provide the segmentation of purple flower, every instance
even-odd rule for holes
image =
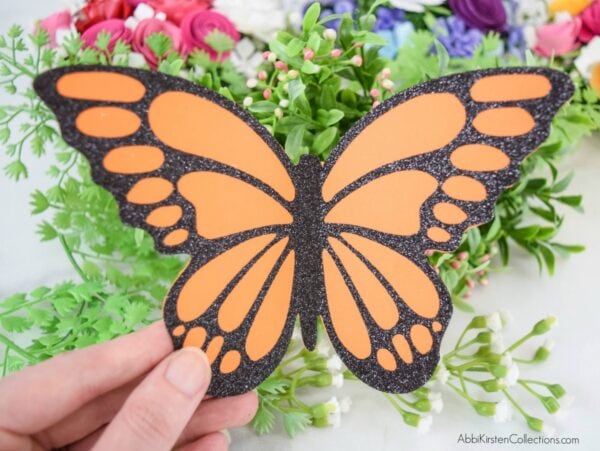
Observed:
[[[482,32],[474,28],[468,27],[463,20],[455,16],[451,16],[446,19],[440,18],[436,21],[436,25],[432,30],[440,42],[446,49],[451,57],[472,57],[475,49],[481,42],[484,36]]]
[[[502,0],[449,0],[449,5],[456,15],[462,19],[465,23],[471,27],[476,28],[482,31],[504,31],[507,23],[507,14],[504,6]]]
[[[392,30],[397,23],[403,22],[406,20],[404,10],[396,8],[379,7],[376,12],[377,20],[374,27],[374,31],[377,32],[385,30]]]

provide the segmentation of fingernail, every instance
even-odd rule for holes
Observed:
[[[204,352],[199,349],[198,348],[185,348],[177,352],[171,359],[168,364],[165,374],[166,379],[177,389],[184,394],[188,396],[193,396],[199,393],[199,392],[205,384],[210,375],[210,366],[207,358]]]
[[[220,432],[225,436],[229,444],[233,443],[232,442],[232,440],[230,432],[226,429],[222,429]]]

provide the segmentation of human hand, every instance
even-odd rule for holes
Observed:
[[[64,354],[9,376],[0,383],[0,450],[40,450],[60,448],[76,451],[92,449],[99,450],[133,450],[164,451],[174,448],[181,451],[226,450],[230,442],[224,428],[243,426],[253,417],[257,407],[257,395],[253,392],[229,398],[204,398],[211,378],[209,361],[201,350],[188,348],[174,352],[168,333],[162,321],[139,332],[102,344]]]

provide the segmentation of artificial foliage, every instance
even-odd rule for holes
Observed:
[[[102,342],[138,329],[160,319],[160,305],[169,285],[184,266],[185,258],[157,254],[147,233],[121,224],[114,198],[91,181],[89,166],[83,157],[62,142],[54,117],[32,91],[32,80],[46,69],[75,64],[129,65],[130,47],[122,42],[109,49],[110,35],[100,34],[94,48],[88,47],[75,35],[58,48],[48,47],[49,35],[41,29],[29,35],[16,25],[0,38],[0,85],[15,101],[0,108],[0,142],[6,153],[2,156],[4,176],[18,181],[28,176],[27,163],[34,158],[44,158],[53,181],[51,186],[40,186],[31,195],[31,213],[39,218],[38,234],[41,241],[58,241],[74,270],[74,278],[49,287],[33,287],[29,293],[17,293],[0,301],[0,343],[3,348],[1,363],[3,376],[66,351]],[[430,384],[407,395],[385,395],[407,425],[426,428],[441,404],[435,385],[445,385],[444,396],[459,396],[468,410],[503,421],[511,405],[534,431],[546,429],[543,416],[558,411],[566,390],[548,375],[549,382],[527,379],[527,365],[544,362],[550,353],[550,347],[539,342],[534,356],[518,353],[521,344],[547,334],[556,320],[552,317],[532,322],[531,330],[508,346],[500,337],[507,318],[497,313],[485,317],[470,293],[477,284],[485,285],[494,271],[507,267],[514,247],[525,249],[542,270],[554,272],[557,256],[583,251],[580,245],[555,241],[564,219],[562,205],[581,212],[582,197],[569,191],[572,174],[563,174],[561,158],[576,150],[580,140],[600,127],[600,108],[596,93],[575,74],[576,96],[555,118],[549,139],[524,164],[521,178],[498,202],[494,222],[470,230],[454,254],[433,253],[429,258],[450,291],[455,307],[473,317],[454,346],[449,346]],[[213,60],[199,51],[186,58],[171,50],[170,37],[158,33],[147,40],[158,61],[158,71],[187,78],[233,99],[257,117],[282,144],[292,161],[297,162],[302,154],[314,154],[325,160],[339,139],[355,121],[397,91],[426,80],[467,70],[512,65],[548,65],[570,71],[569,61],[541,61],[527,53],[524,61],[501,51],[502,42],[496,34],[488,34],[476,48],[471,58],[450,57],[431,30],[418,30],[392,61],[381,56],[380,48],[388,43],[372,31],[375,21],[374,11],[382,2],[359,2],[359,16],[341,15],[338,31],[326,28],[318,3],[307,9],[301,31],[281,31],[269,45],[257,77],[248,79],[228,61]],[[321,427],[335,424],[349,405],[334,398],[308,404],[305,395],[333,386],[339,387],[353,376],[344,370],[321,331],[318,348],[310,353],[302,347],[300,337],[295,335],[285,360],[259,388],[260,406],[252,425],[259,434],[269,433],[279,421],[291,437],[310,426]],[[217,30],[207,38],[218,54],[232,51],[235,42]],[[521,396],[534,396],[540,403],[537,413],[523,410]],[[414,20],[427,20],[445,14],[444,8],[435,8]]]

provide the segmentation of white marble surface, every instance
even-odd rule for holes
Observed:
[[[560,239],[566,242],[578,242],[587,245],[587,252],[557,264],[557,274],[551,278],[540,274],[532,261],[516,253],[509,271],[491,276],[490,287],[476,291],[473,301],[480,313],[487,313],[503,308],[512,312],[516,319],[507,333],[515,337],[526,331],[533,321],[550,313],[559,316],[559,324],[552,333],[556,345],[550,360],[542,365],[527,370],[527,377],[545,379],[563,383],[576,400],[567,415],[549,420],[561,437],[578,437],[581,444],[564,449],[598,450],[600,439],[598,424],[600,353],[598,318],[600,314],[600,294],[593,278],[597,277],[600,252],[600,137],[586,141],[580,150],[563,163],[562,167],[577,171],[570,191],[585,195],[585,215],[569,213]],[[460,433],[505,435],[530,433],[519,419],[507,424],[495,424],[471,411],[450,391],[443,389],[445,408],[441,415],[435,415],[432,430],[426,435],[418,435],[415,430],[405,426],[399,416],[381,395],[358,383],[348,384],[335,395],[340,396],[351,395],[353,402],[353,409],[344,416],[340,427],[336,429],[311,430],[291,441],[280,431],[266,437],[258,437],[250,430],[234,431],[232,449],[237,450],[379,450],[480,449],[484,447],[456,443]],[[16,184],[0,176],[0,204],[3,214],[0,223],[0,298],[15,292],[75,277],[57,244],[41,244],[35,235],[36,219],[29,216],[29,194],[35,189],[44,187],[44,175],[49,160],[29,160],[31,178]],[[14,22],[30,27],[34,19],[57,9],[58,1],[20,0],[16,2],[0,1],[0,29],[3,33]],[[459,311],[454,317],[446,342],[449,346],[469,317]],[[545,449],[545,446],[493,446],[492,449]],[[527,406],[533,412],[542,413],[534,402]],[[7,164],[3,150],[0,156],[0,166]],[[0,96],[0,105],[8,100],[3,92]]]

